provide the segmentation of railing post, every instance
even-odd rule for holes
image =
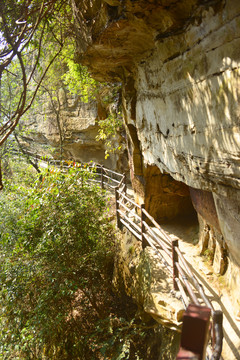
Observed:
[[[145,204],[141,204],[141,230],[142,246],[143,250],[148,244],[148,243],[145,238],[144,236],[145,232],[145,227],[144,223],[146,220],[146,216],[143,210],[145,210]]]
[[[126,173],[123,174],[124,180],[123,181],[124,187],[123,190],[125,195],[127,191],[126,175]]]
[[[178,354],[176,360],[184,359],[188,360],[192,359],[205,360],[206,358],[206,351],[208,340],[210,319],[211,313],[211,309],[205,306],[201,306],[193,304],[189,304],[187,309],[183,316],[183,321],[181,337],[180,349]]]
[[[103,168],[101,165],[101,188],[104,189],[104,185],[103,174]]]
[[[119,196],[118,187],[115,187],[115,198],[116,210],[117,226],[120,229],[122,229],[120,218],[120,215],[118,209],[119,211]]]
[[[222,349],[223,335],[223,331],[222,327],[223,321],[223,315],[222,311],[218,310],[214,311],[213,312],[212,317],[213,321],[212,328],[212,343],[213,353],[211,359],[212,360],[219,360],[221,356]]]
[[[178,263],[178,254],[176,250],[176,249],[178,246],[178,241],[177,239],[172,241],[172,251],[173,269],[173,284],[174,290],[178,290],[178,286],[176,280],[179,276],[178,267],[177,269],[176,263]]]

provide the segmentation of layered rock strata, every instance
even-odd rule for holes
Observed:
[[[173,217],[178,214],[187,215],[189,207],[182,204],[182,199],[176,198],[177,214],[175,206],[171,206],[172,196],[167,197],[162,182],[165,175],[169,177],[171,185],[175,180],[183,197],[185,186],[200,190],[201,201],[196,204],[194,195],[193,200],[195,208],[214,234],[219,233],[214,239],[219,245],[219,237],[234,269],[234,274],[227,271],[228,283],[232,286],[236,307],[240,306],[237,300],[240,291],[235,288],[236,278],[240,279],[239,273],[240,259],[240,242],[238,238],[240,230],[239,210],[240,206],[240,120],[239,104],[240,94],[240,3],[236,0],[196,1],[167,0],[163,1],[146,1],[138,0],[106,1],[96,0],[90,2],[84,0],[84,8],[81,1],[76,2],[75,15],[84,20],[84,25],[76,31],[78,39],[85,39],[84,46],[79,46],[79,55],[96,79],[113,81],[121,80],[123,84],[123,102],[133,186],[141,199],[148,204],[150,211],[157,213],[160,220]],[[148,169],[154,167],[159,170],[159,187],[152,191],[152,181]],[[167,214],[163,209],[169,205],[175,209]],[[152,179],[157,175],[152,172]]]
[[[106,159],[105,154],[106,148],[104,142],[95,140],[99,130],[98,120],[102,119],[108,115],[99,102],[93,101],[86,103],[81,100],[80,96],[74,96],[62,88],[57,91],[58,102],[53,107],[53,101],[46,95],[42,97],[41,108],[34,109],[32,114],[26,120],[24,125],[28,130],[22,139],[25,149],[33,153],[37,153],[40,155],[52,156],[58,159],[62,158],[64,159],[82,162],[93,162],[102,164],[113,169],[117,169],[122,172],[126,166],[126,156],[123,151],[112,154]],[[117,141],[123,141],[120,135]]]
[[[118,277],[121,277],[127,295],[131,296],[142,310],[142,316],[145,313],[150,315],[159,323],[171,329],[179,331],[182,324],[182,319],[184,311],[184,307],[181,300],[177,299],[173,291],[173,285],[172,278],[165,266],[161,264],[158,257],[152,248],[148,247],[142,250],[138,241],[127,230],[120,240],[117,260],[115,268],[115,279],[114,281],[117,285]]]

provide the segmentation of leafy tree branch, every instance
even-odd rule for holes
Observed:
[[[47,1],[33,0],[23,0],[18,2],[3,0],[0,4],[0,36],[1,40],[0,53],[0,84],[1,88],[0,107],[0,146],[3,145],[16,128],[20,120],[32,106],[40,87],[50,68],[62,50],[64,40],[62,32],[54,18],[56,14],[64,13],[64,6],[67,6],[67,2],[54,0]],[[57,50],[51,50],[49,55],[42,61],[43,54],[46,50],[47,43],[57,44]],[[2,76],[6,78],[5,72],[9,76],[17,78],[15,81],[8,80],[6,86]],[[8,108],[3,106],[4,101],[9,104]],[[37,84],[34,85],[33,78],[37,79]],[[49,41],[49,30],[51,35]],[[52,29],[56,28],[56,32]],[[5,89],[2,88],[5,84]],[[3,99],[4,94],[6,99]]]

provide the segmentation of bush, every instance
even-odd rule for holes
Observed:
[[[105,214],[105,197],[100,188],[88,184],[88,173],[78,168],[71,168],[68,173],[52,170],[46,173],[41,184],[38,180],[31,188],[28,181],[26,186],[20,182],[6,184],[4,192],[0,194],[1,211],[0,216],[0,280],[2,285],[0,291],[0,359],[55,360],[118,360],[122,359],[137,360],[155,360],[157,355],[149,349],[148,340],[154,337],[155,324],[143,324],[140,319],[135,319],[136,307],[129,298],[120,298],[112,292],[112,280],[114,255],[113,230]]]
[[[83,305],[93,314],[88,317],[104,318],[106,311],[106,305],[101,298],[110,286],[109,277],[112,270],[112,240],[113,236],[111,228],[104,215],[105,209],[105,203],[103,195],[98,187],[90,186],[86,181],[87,174],[81,170],[72,168],[67,174],[54,170],[46,174],[44,179],[40,186],[37,182],[33,190],[21,187],[12,187],[12,191],[1,195],[1,225],[1,230],[0,279],[2,286],[0,293],[1,311],[0,309],[1,322],[0,333],[1,337],[0,352],[3,359],[12,358],[16,359],[29,358],[37,359],[46,357],[52,359],[66,358],[71,355],[70,359],[78,358],[82,346],[78,317]],[[25,202],[19,202],[19,197]],[[17,190],[20,196],[16,196]]]

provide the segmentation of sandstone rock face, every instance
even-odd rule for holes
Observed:
[[[95,140],[99,129],[97,120],[107,115],[103,114],[103,110],[97,102],[85,103],[81,101],[79,96],[72,95],[63,89],[59,89],[58,94],[58,103],[54,107],[47,96],[42,103],[41,112],[38,108],[28,119],[25,124],[30,132],[24,139],[26,147],[33,152],[38,152],[43,155],[49,155],[49,150],[46,146],[50,146],[53,152],[53,156],[59,159],[62,147],[62,155],[64,159],[82,162],[88,162],[93,161],[104,165],[113,169],[121,170],[126,161],[123,154],[114,154],[105,159],[105,147],[103,142]],[[120,159],[123,164],[118,164]],[[31,143],[33,143],[34,148],[31,147]]]
[[[239,58],[236,54],[236,47],[240,46],[236,35],[240,33],[239,21],[225,10],[229,24],[222,23],[223,14],[207,12],[202,21],[201,26],[193,26],[184,34],[157,43],[156,49],[151,57],[138,66],[137,80],[135,85],[138,90],[136,117],[136,123],[145,163],[158,164],[159,168],[168,172],[176,179],[183,181],[193,187],[220,192],[227,196],[227,186],[239,188],[239,111],[238,107],[239,91]]]
[[[140,295],[143,300],[143,307],[145,312],[153,317],[156,321],[165,326],[178,331],[181,327],[183,314],[185,310],[181,301],[172,295],[172,279],[164,266],[159,260],[158,256],[156,255],[151,247],[146,247],[138,265],[136,269],[137,278],[135,286],[136,295]]]
[[[239,197],[240,185],[240,112],[239,108],[240,90],[240,4],[239,0],[213,1],[173,1],[169,0],[158,2],[137,0],[139,1],[94,1],[92,7],[99,10],[94,15],[82,12],[91,24],[88,28],[88,39],[82,55],[84,63],[88,65],[95,78],[112,80],[121,79],[124,85],[123,102],[133,186],[143,201],[147,202],[152,181],[146,177],[148,167],[156,166],[163,175],[167,174],[177,181],[193,188],[208,192],[212,200],[211,209],[215,208],[215,214],[211,218],[210,227],[223,236],[225,247],[234,266],[240,266],[239,215],[240,201]],[[204,217],[204,209],[211,203],[204,197],[201,205],[196,210]],[[154,194],[159,197],[156,203],[163,203],[159,192]],[[163,214],[161,207],[154,212]],[[211,212],[206,212],[208,221]]]
[[[189,190],[187,186],[183,183],[175,180],[168,174],[162,174],[157,166],[148,166],[143,168],[144,184],[144,188],[142,202],[144,202],[147,210],[159,223],[163,223],[173,219],[181,214],[189,215],[193,212],[193,208],[189,194]]]
[[[123,287],[127,294],[133,298],[138,306],[140,316],[143,317],[147,314],[153,318],[159,323],[175,331],[179,331],[182,323],[182,318],[184,311],[184,307],[181,300],[178,299],[172,291],[173,288],[172,277],[161,263],[158,257],[150,247],[146,247],[143,251],[140,244],[129,231],[126,231],[119,241],[119,245],[117,261],[115,265],[115,269],[114,284],[117,289]],[[121,287],[119,281],[122,282]]]
[[[240,190],[231,192],[227,198],[217,194],[214,194],[214,196],[218,217],[220,225],[221,231],[227,244],[231,260],[235,262],[240,267],[240,243],[239,239],[240,229],[240,220],[239,216],[240,210],[239,204],[240,204]]]
[[[216,12],[211,8],[203,13],[201,24],[193,24],[182,34],[164,39],[156,43],[156,47],[152,54],[137,65],[137,73],[135,86],[137,90],[136,113],[136,127],[138,131],[138,137],[141,144],[144,162],[148,164],[156,164],[161,171],[166,171],[176,179],[184,182],[192,187],[207,190],[213,192],[218,214],[220,228],[234,261],[240,265],[240,253],[238,235],[240,230],[239,213],[239,206],[240,166],[240,142],[239,99],[240,94],[239,79],[240,55],[238,51],[240,30],[239,21],[240,7],[238,2],[228,1],[223,10]]]

